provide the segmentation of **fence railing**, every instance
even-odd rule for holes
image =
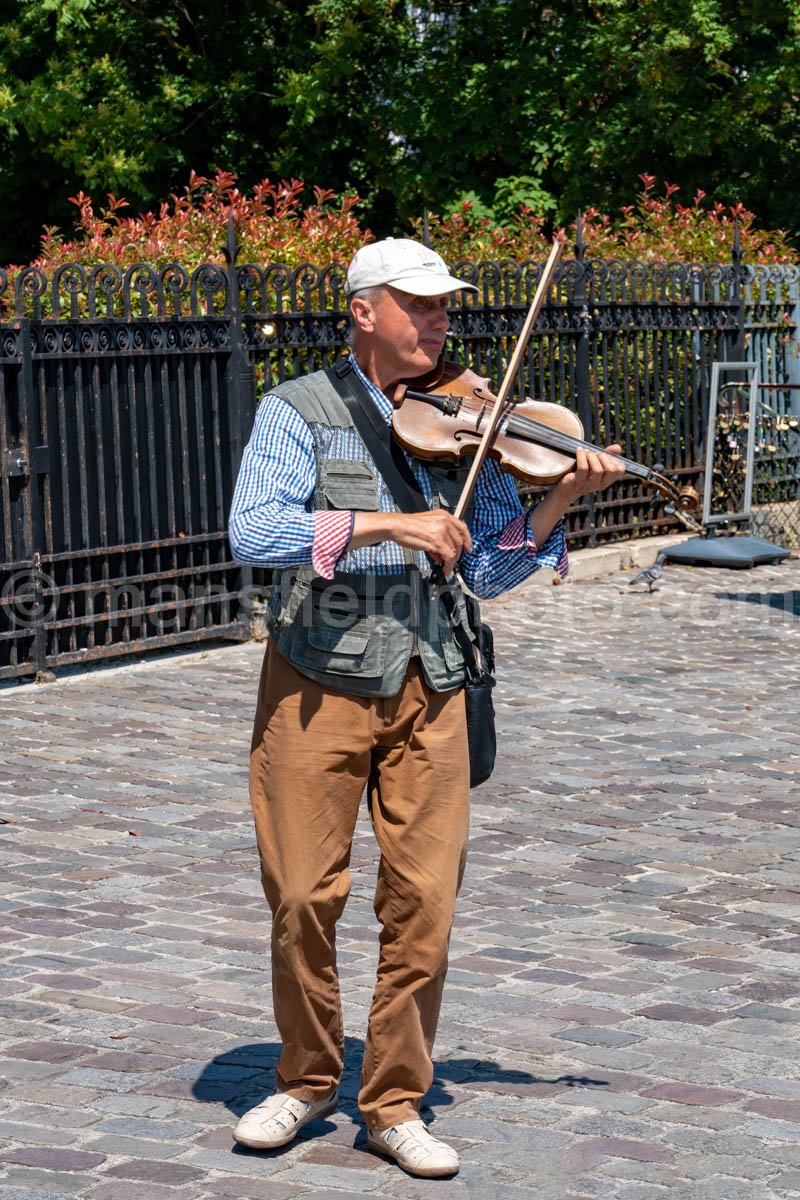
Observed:
[[[346,344],[348,324],[342,267],[237,265],[234,245],[229,244],[226,265],[206,264],[190,272],[175,263],[158,271],[144,263],[130,268],[62,266],[51,277],[36,267],[0,279],[0,522],[0,678],[31,675],[57,666],[211,638],[246,637],[252,577],[233,563],[224,531],[236,473],[259,396],[273,383],[331,363]],[[535,397],[568,405],[580,414],[588,438],[602,444],[619,441],[626,455],[697,486],[701,469],[711,367],[715,360],[757,356],[766,381],[789,384],[800,381],[794,341],[800,321],[797,269],[723,265],[594,262],[579,244],[577,259],[563,262],[526,354],[520,382]],[[477,287],[451,309],[450,357],[493,379],[500,376],[542,270],[538,262],[459,262],[453,270]],[[569,514],[569,536],[573,547],[673,528],[676,522],[635,481],[625,482],[608,495],[587,499]],[[797,447],[781,447],[765,476],[780,480],[780,500],[796,499]],[[798,390],[772,390],[770,403],[787,412]]]

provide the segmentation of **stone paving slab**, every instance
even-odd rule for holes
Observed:
[[[229,1131],[237,1115],[269,1091],[279,1048],[269,1009],[268,920],[260,889],[246,790],[246,756],[262,648],[252,643],[63,675],[56,684],[0,688],[0,1196],[5,1200],[154,1200],[499,1197],[509,1200],[773,1200],[800,1195],[800,1018],[798,834],[800,563],[741,572],[668,566],[655,593],[629,586],[630,570],[557,586],[539,581],[485,606],[497,639],[500,763],[492,780],[474,793],[471,857],[455,927],[433,1086],[425,1115],[462,1156],[462,1171],[454,1181],[416,1181],[366,1151],[355,1099],[377,951],[374,914],[375,846],[366,816],[358,823],[352,893],[339,933],[348,1050],[341,1111],[305,1130],[297,1143],[270,1156],[235,1148]]]

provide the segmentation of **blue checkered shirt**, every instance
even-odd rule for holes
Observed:
[[[316,481],[314,441],[310,428],[292,406],[274,394],[267,394],[259,405],[251,438],[244,452],[230,514],[229,535],[235,559],[241,563],[274,568],[317,564],[315,545],[321,534],[320,518],[330,516],[309,507]],[[536,547],[512,477],[501,471],[495,461],[487,459],[477,478],[470,527],[474,549],[462,555],[457,568],[469,590],[481,598],[491,598],[519,584],[544,564],[566,575],[567,559],[563,525],[560,521],[540,548]],[[402,547],[392,541],[347,552],[347,569],[359,573],[393,574],[408,569]],[[361,372],[351,354],[351,362],[385,420],[391,424],[392,405],[385,395]],[[408,459],[428,503],[432,497],[431,477],[420,459]],[[347,528],[342,538],[341,551],[350,537]],[[420,568],[427,569],[427,559],[420,553]]]

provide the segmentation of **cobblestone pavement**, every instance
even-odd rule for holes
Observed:
[[[229,1130],[235,1117],[269,1090],[278,1047],[269,1009],[268,932],[247,805],[246,753],[261,651],[257,645],[226,647],[0,691],[4,751],[0,803],[2,840],[0,1191],[3,1199],[194,1200],[201,1198],[466,1197],[550,1200],[763,1200],[800,1195],[798,826],[800,562],[742,572],[669,567],[653,595],[629,585],[624,571],[592,583],[531,585],[485,608],[498,633],[501,763],[493,779],[475,793],[470,865],[459,908],[428,1117],[461,1154],[463,1170],[453,1182],[418,1182],[367,1151],[354,1100],[376,957],[376,931],[371,905],[376,853],[367,821],[358,827],[351,898],[339,936],[348,1041],[343,1108],[273,1156],[234,1148]]]

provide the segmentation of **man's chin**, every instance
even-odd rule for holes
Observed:
[[[434,371],[441,364],[443,350],[439,348],[429,350],[421,347],[416,357],[417,359],[413,371],[409,371],[409,378],[416,378]]]
[[[443,368],[443,358],[441,352],[435,359],[430,357],[425,365],[420,364],[408,369],[404,376],[405,380],[413,380],[417,386],[434,386],[442,376]]]

